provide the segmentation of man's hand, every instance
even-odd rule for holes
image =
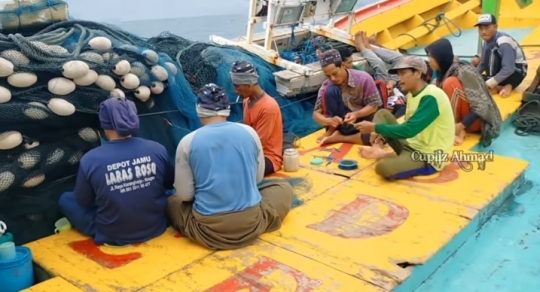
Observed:
[[[371,145],[378,144],[383,144],[385,141],[383,137],[381,135],[374,132],[372,132],[369,140]]]
[[[356,112],[350,112],[346,114],[343,122],[346,123],[352,124],[353,123],[358,119]]]
[[[480,62],[480,58],[478,57],[476,57],[470,60],[472,61],[470,62],[473,66],[477,67]]]
[[[354,124],[354,127],[363,134],[372,133],[375,131],[375,123],[367,121],[364,121]]]
[[[331,127],[336,128],[342,124],[343,122],[342,118],[336,116],[334,117],[327,118],[327,125]]]

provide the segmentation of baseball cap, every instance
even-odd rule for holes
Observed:
[[[427,73],[427,67],[426,63],[421,57],[415,56],[405,56],[398,64],[391,69],[387,70],[389,74],[397,74],[397,71],[403,69],[414,69],[419,71],[425,74]]]
[[[482,25],[486,25],[497,24],[497,20],[495,16],[491,14],[484,14],[480,15],[475,26],[476,27]]]

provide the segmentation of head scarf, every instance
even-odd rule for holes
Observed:
[[[210,83],[202,87],[199,92],[197,96],[197,108],[196,106],[197,113],[200,118],[204,118],[213,117],[217,116],[228,117],[230,113],[230,105],[229,100],[224,90],[220,87],[214,84]]]
[[[246,61],[237,61],[233,63],[230,73],[231,80],[234,85],[253,85],[258,84],[258,79],[259,77],[255,68],[252,64]]]
[[[112,97],[100,103],[99,118],[101,126],[105,130],[113,130],[122,136],[128,136],[136,133],[139,127],[139,118],[137,115],[137,110],[135,105],[133,102],[122,97]]]

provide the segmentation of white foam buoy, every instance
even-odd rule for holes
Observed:
[[[88,44],[92,49],[99,50],[109,50],[112,48],[112,44],[111,40],[105,37],[93,37],[88,43]]]
[[[40,152],[35,150],[25,152],[19,156],[18,160],[20,167],[27,170],[32,168],[36,166],[40,161],[41,156]]]
[[[116,87],[116,83],[114,79],[110,76],[106,75],[99,75],[96,81],[95,82],[96,85],[102,89],[107,91],[111,91]]]
[[[125,75],[129,73],[131,69],[131,67],[130,63],[126,60],[121,60],[112,68],[112,72],[117,75],[120,76],[121,76]]]
[[[19,88],[25,88],[29,87],[33,85],[37,82],[38,78],[36,77],[38,76],[33,73],[23,72],[19,73],[15,73],[11,75],[7,78],[8,83],[13,86]]]
[[[49,79],[48,86],[48,90],[52,93],[56,95],[61,95],[61,96],[70,94],[71,93],[76,90],[76,84],[72,81],[66,78],[61,77],[57,77],[50,80]]]
[[[48,45],[48,49],[49,51],[55,53],[53,54],[65,55],[69,54],[69,51],[65,48],[61,46],[57,45]]]
[[[0,173],[0,192],[4,191],[8,189],[9,189],[15,180],[15,176],[12,172],[8,171],[3,171],[5,172]]]
[[[78,136],[83,140],[89,142],[94,142],[98,141],[99,137],[97,132],[93,129],[88,127],[84,128],[83,128],[78,131]]]
[[[165,62],[165,64],[169,70],[173,75],[176,75],[178,71],[178,70],[175,64],[174,64],[170,62]]]
[[[113,52],[107,52],[102,55],[103,60],[107,62],[113,61],[119,58],[119,56]]]
[[[27,65],[30,63],[30,59],[22,53],[20,51],[14,50],[5,50],[0,53],[0,57],[7,59],[15,65]]]
[[[140,78],[145,74],[147,70],[145,65],[142,63],[137,61],[132,63],[131,62],[131,67],[130,72]]]
[[[9,102],[11,99],[12,95],[10,90],[4,87],[0,86],[0,104]]]
[[[56,163],[58,163],[63,157],[65,153],[64,150],[60,149],[61,148],[56,148],[53,152],[49,153],[46,159],[45,165],[50,165]]]
[[[88,52],[84,52],[79,55],[79,58],[83,60],[95,63],[102,64],[104,63],[104,58],[99,54],[94,52],[86,51]]]
[[[151,88],[150,87],[152,94],[153,94],[157,95],[162,93],[164,90],[165,86],[163,82],[157,81],[155,82],[153,82]]]
[[[159,56],[158,55],[155,51],[147,49],[147,50],[142,51],[142,54],[145,58],[148,65],[153,65],[157,64],[159,60]]]
[[[38,147],[40,145],[39,141],[30,141],[32,142],[25,143],[24,142],[23,147],[28,150]]]
[[[161,66],[157,65],[153,66],[152,65],[151,71],[159,81],[166,81],[168,78],[168,73],[166,69]]]
[[[118,88],[116,88],[111,91],[110,92],[111,97],[125,97],[125,92]]]
[[[0,57],[0,77],[7,77],[13,74],[14,72],[14,64],[8,60]]]
[[[79,78],[84,76],[88,73],[89,69],[89,68],[88,64],[82,61],[74,60],[76,61],[69,61],[62,65],[62,75],[67,78],[74,79]]]
[[[59,98],[51,98],[48,103],[48,107],[51,111],[57,115],[62,116],[69,116],[75,113],[76,109],[74,105],[67,101],[63,99]]]
[[[41,120],[45,119],[50,116],[49,115],[49,111],[48,107],[43,104],[39,102],[30,102],[27,104],[31,106],[26,108],[23,112],[25,115],[31,119],[36,120]]]
[[[150,89],[146,86],[139,86],[134,92],[135,97],[140,100],[140,101],[145,102],[150,98],[151,93]]]
[[[131,73],[129,73],[121,77],[120,83],[124,88],[132,90],[136,88],[140,85],[140,81],[138,77],[135,75]]]
[[[81,77],[72,80],[76,85],[83,86],[87,86],[91,85],[98,80],[98,76],[97,72],[93,70],[89,70],[87,74]]]
[[[43,174],[33,174],[26,178],[23,183],[22,186],[26,188],[32,188],[37,186],[41,184],[45,179],[45,175]]]
[[[16,131],[9,131],[1,133],[0,134],[0,150],[7,150],[12,149],[22,144],[23,140],[22,134],[20,132]]]
[[[69,157],[68,162],[73,165],[78,163],[83,156],[84,154],[84,152],[80,150],[78,150],[78,151],[74,153]]]

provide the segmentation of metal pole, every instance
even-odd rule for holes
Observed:
[[[247,43],[251,44],[253,42],[254,28],[255,24],[256,26],[256,12],[257,4],[258,0],[251,0],[250,3],[248,20],[246,37]]]
[[[265,37],[264,48],[269,51],[272,50],[273,35],[275,12],[273,0],[268,0],[268,9],[266,25],[266,32]]]

